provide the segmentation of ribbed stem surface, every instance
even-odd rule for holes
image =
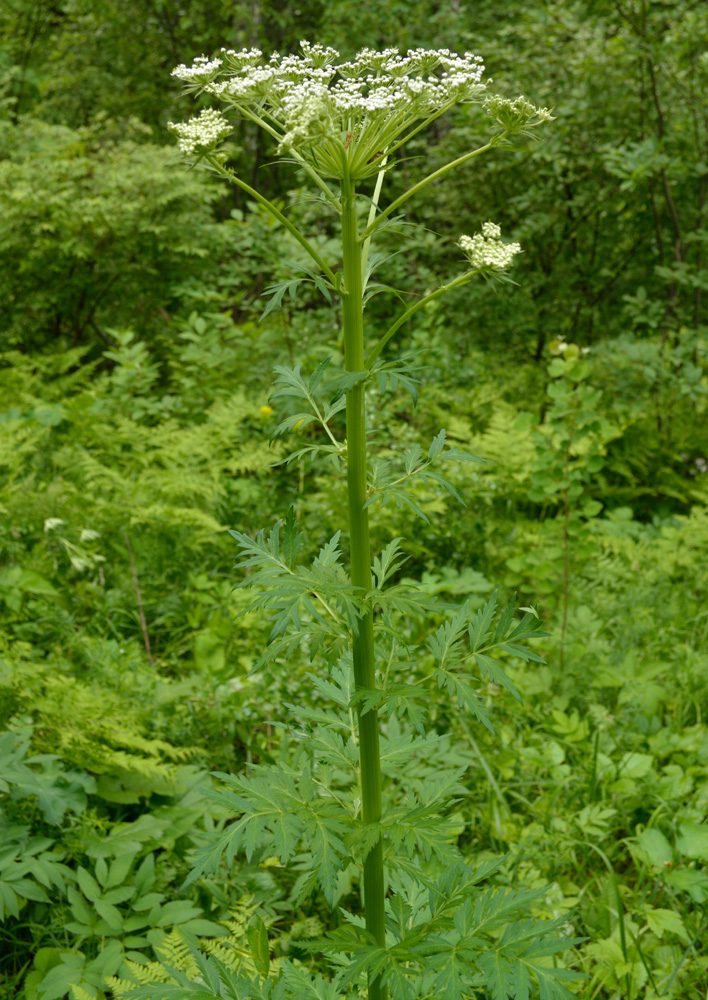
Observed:
[[[364,386],[360,383],[348,393],[346,410],[347,428],[347,473],[350,538],[351,582],[363,595],[371,588],[372,580],[368,512],[364,507],[367,487],[366,424]],[[344,278],[343,319],[346,370],[359,371],[364,368],[362,248],[358,238],[354,184],[345,179],[342,183],[343,274]],[[358,716],[363,824],[378,822],[382,815],[378,714],[374,709]],[[385,944],[383,851],[380,840],[364,861],[364,899],[366,926],[381,946]],[[360,621],[358,634],[353,638],[353,661],[356,688],[376,688],[372,611]],[[369,980],[369,1000],[385,1000],[387,992],[377,977]]]

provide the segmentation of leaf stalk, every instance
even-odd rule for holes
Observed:
[[[369,354],[365,362],[365,367],[369,368],[397,330],[418,310],[446,292],[468,282],[475,272],[468,271],[423,297],[413,304],[398,317],[381,338]]]
[[[334,273],[314,247],[274,204],[236,175],[234,171],[225,168],[213,155],[207,154],[205,158],[217,173],[226,178],[239,187],[263,207],[282,224],[317,264],[332,284],[336,287],[336,279]]]

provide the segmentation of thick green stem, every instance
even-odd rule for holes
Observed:
[[[368,511],[365,507],[367,487],[366,427],[364,386],[360,383],[347,394],[347,472],[350,534],[351,582],[362,597],[371,589],[372,582]],[[355,188],[346,177],[342,182],[343,275],[346,294],[343,298],[343,321],[345,352],[345,366],[348,371],[361,371],[364,365],[362,250],[358,237]],[[378,714],[374,709],[358,715],[362,809],[363,824],[379,823],[382,813]],[[364,899],[366,926],[379,945],[385,946],[383,847],[380,839],[364,860]],[[357,634],[353,639],[353,664],[356,689],[372,689],[376,687],[372,611],[368,611],[360,621]],[[387,992],[378,976],[369,980],[369,1000],[385,1000]]]

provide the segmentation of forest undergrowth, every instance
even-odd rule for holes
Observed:
[[[107,57],[133,31],[131,7],[101,0],[100,10],[39,2],[7,11],[0,94],[0,301],[0,998],[23,1000],[123,1000],[136,982],[166,998],[171,969],[196,978],[195,949],[248,976],[325,972],[317,942],[338,930],[337,907],[361,913],[356,871],[340,870],[327,896],[306,882],[307,860],[254,851],[184,884],[198,854],[230,821],[213,772],[244,775],[263,765],[305,768],[309,751],[291,706],[317,715],[327,698],[348,705],[346,676],[315,677],[306,645],[259,664],[273,626],[265,610],[250,610],[232,530],[250,536],[294,510],[311,560],[339,529],[347,495],[328,458],[306,454],[326,442],[318,425],[292,419],[288,444],[303,454],[288,466],[276,426],[296,413],[287,398],[272,398],[272,366],[344,367],[341,319],[309,286],[280,290],[282,307],[266,314],[267,286],[285,281],[305,258],[288,233],[249,198],[225,194],[212,179],[179,165],[165,126],[178,101],[155,67],[216,49],[218,31],[251,43],[238,16],[205,3],[146,25],[146,58],[129,68]],[[464,287],[425,308],[401,329],[401,349],[425,365],[414,406],[405,379],[367,387],[371,441],[381,459],[446,433],[448,445],[488,460],[445,469],[457,497],[421,478],[412,504],[391,499],[371,517],[374,550],[404,538],[408,557],[391,578],[443,603],[480,611],[491,598],[534,610],[548,634],[533,645],[543,660],[504,664],[518,699],[490,676],[475,688],[493,732],[430,682],[428,713],[433,740],[408,768],[419,787],[454,776],[445,837],[499,889],[529,891],[529,917],[555,922],[572,945],[547,962],[583,975],[565,986],[585,1000],[704,1000],[708,995],[708,425],[706,417],[705,225],[706,17],[695,3],[543,4],[500,32],[493,4],[480,4],[475,23],[463,6],[429,4],[396,44],[459,43],[482,51],[497,80],[556,107],[547,141],[462,176],[402,220],[404,237],[383,233],[382,280],[408,295],[428,293],[452,258],[449,238],[493,217],[523,246],[512,287]],[[300,22],[270,3],[257,30],[294,52],[300,32],[340,46],[382,45],[400,22],[400,4],[369,3],[379,34],[348,4],[304,4]],[[264,177],[271,197],[329,258],[337,249],[301,174],[273,165],[246,125],[230,142],[246,177]],[[433,164],[477,141],[476,124],[461,111],[430,145]],[[90,66],[80,52],[101,19],[112,28]],[[366,309],[372,331],[385,333],[391,308],[377,295]],[[435,995],[498,1000],[483,984],[461,995],[452,980]],[[382,733],[394,751],[404,737],[394,719]],[[597,99],[605,87],[617,98],[611,115]],[[49,48],[41,59],[29,41],[33,28]]]

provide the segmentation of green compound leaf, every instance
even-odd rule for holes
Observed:
[[[365,857],[380,839],[384,839],[384,850],[391,866],[411,858],[418,850],[427,859],[435,857],[444,862],[452,862],[458,855],[452,841],[456,823],[440,813],[441,807],[450,808],[455,800],[450,798],[451,793],[463,790],[459,780],[467,769],[463,767],[450,773],[444,780],[424,782],[410,793],[405,804],[389,809],[380,822],[363,825],[350,836],[347,843],[356,852]]]
[[[269,314],[277,309],[282,308],[285,295],[289,293],[290,301],[294,302],[298,286],[304,283],[312,284],[326,300],[328,304],[332,304],[330,286],[321,274],[308,266],[297,262],[289,261],[284,264],[291,271],[299,271],[304,277],[293,278],[270,284],[264,289],[264,295],[270,296],[267,306],[259,318],[259,322],[263,321]]]
[[[208,791],[208,795],[235,816],[234,821],[210,843],[195,853],[195,865],[185,885],[189,884],[204,873],[213,874],[224,856],[229,867],[238,853],[243,853],[249,861],[257,854],[276,855],[284,865],[300,850],[310,851],[319,886],[332,906],[339,873],[348,865],[350,859],[344,840],[352,831],[352,819],[337,800],[321,794],[307,764],[301,772],[289,769],[284,765],[255,767],[249,776],[215,773],[225,787]]]
[[[387,544],[379,556],[374,557],[372,567],[373,574],[376,582],[377,588],[382,589],[389,578],[402,567],[408,558],[401,550],[402,537],[397,537]]]
[[[264,293],[271,296],[265,309],[258,320],[261,322],[272,312],[282,307],[285,294],[289,291],[290,300],[294,302],[297,287],[307,279],[302,278],[295,278],[272,284],[265,288]]]
[[[308,971],[301,966],[297,966],[285,960],[282,964],[282,983],[288,992],[273,992],[272,1000],[280,1000],[286,996],[295,1000],[345,1000],[346,995],[338,989],[336,982],[329,982],[319,975],[312,976]],[[271,1000],[270,994],[267,1000]]]
[[[286,565],[291,571],[294,567],[303,544],[303,535],[298,530],[297,522],[294,507],[291,506],[283,523],[283,542],[282,546],[283,556]]]
[[[368,500],[364,506],[368,507],[377,502],[384,506],[393,500],[399,508],[406,507],[427,523],[428,518],[421,505],[439,492],[447,493],[464,506],[464,500],[450,480],[431,467],[437,462],[446,460],[484,462],[485,460],[456,449],[444,450],[446,432],[442,429],[433,440],[426,455],[418,444],[406,449],[402,455],[403,469],[397,469],[392,461],[379,457],[374,457],[371,462],[371,470]],[[428,496],[421,493],[421,488]]]
[[[252,597],[247,610],[265,609],[271,612],[272,628],[269,643],[293,630],[307,634],[310,623],[314,623],[314,631],[320,634],[320,642],[327,634],[337,638],[357,629],[361,611],[361,604],[340,563],[339,532],[323,547],[313,561],[310,569],[297,565],[296,560],[302,548],[302,536],[298,531],[294,511],[292,507],[285,521],[278,522],[267,536],[261,530],[254,539],[241,532],[229,530],[240,546],[244,558],[237,566],[252,569],[250,576],[240,584],[251,589]],[[266,662],[271,657],[267,654],[258,663]]]
[[[322,360],[310,377],[308,384],[308,396],[313,397],[331,361],[331,356],[328,356]]]
[[[337,467],[343,446],[338,444],[329,425],[333,417],[345,407],[346,401],[343,394],[337,394],[330,400],[324,399],[319,391],[323,378],[332,359],[328,355],[317,367],[307,381],[301,371],[301,364],[293,367],[275,366],[274,370],[277,376],[270,397],[271,401],[282,399],[292,400],[298,407],[297,412],[290,414],[281,420],[273,432],[273,439],[290,431],[301,430],[309,424],[316,423],[321,427],[330,443],[325,445],[318,443],[305,445],[294,453],[280,460],[289,464],[300,457],[321,452],[327,454]],[[330,393],[331,381],[326,393]]]
[[[448,621],[444,622],[428,640],[428,646],[437,663],[433,674],[440,688],[444,688],[481,722],[491,730],[491,723],[478,694],[475,690],[469,668],[473,662],[484,679],[493,681],[520,701],[519,692],[504,670],[501,661],[489,654],[494,650],[515,656],[522,660],[543,663],[544,659],[524,646],[520,642],[547,636],[540,621],[535,614],[528,611],[520,622],[514,621],[515,603],[511,603],[497,615],[497,597],[493,595],[483,608],[474,613],[470,612],[468,602],[461,606]]]

